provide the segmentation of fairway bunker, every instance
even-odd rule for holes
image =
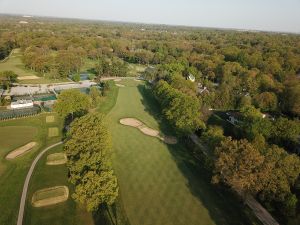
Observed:
[[[144,134],[152,137],[156,137],[168,144],[177,144],[177,139],[174,137],[170,136],[160,135],[159,131],[152,129],[148,127],[142,122],[134,118],[124,118],[119,120],[122,125],[134,127],[138,129]]]
[[[115,83],[116,82],[122,81],[122,79],[114,79]]]
[[[121,87],[125,87],[125,85],[120,84],[116,84],[116,86]]]
[[[31,142],[27,144],[16,149],[8,154],[6,157],[7,160],[15,159],[15,158],[19,157],[28,152],[34,147],[35,147],[37,143],[35,142]]]
[[[54,153],[47,156],[46,166],[47,165],[62,165],[66,163],[67,161],[67,157],[65,153]]]
[[[63,202],[67,200],[69,196],[69,191],[68,187],[64,186],[54,186],[56,187],[47,188],[39,190],[34,193],[32,197],[32,205],[35,207],[43,207],[56,204]]]

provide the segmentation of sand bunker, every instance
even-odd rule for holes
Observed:
[[[26,76],[18,77],[19,80],[32,80],[39,79],[39,77],[33,75],[31,76]]]
[[[143,80],[135,79],[134,80],[134,81],[141,82]]]
[[[49,188],[43,189],[42,189],[34,193],[32,199],[32,205],[35,207],[42,207],[57,204],[63,202],[67,200],[69,196],[69,191],[68,187],[64,186],[57,186]]]
[[[156,137],[168,144],[175,144],[177,143],[177,139],[174,137],[170,136],[160,135],[159,131],[152,129],[148,127],[140,121],[134,118],[124,118],[120,120],[120,123],[123,125],[134,127],[138,129],[143,133],[146,135],[153,137]]]
[[[121,87],[125,87],[125,86],[120,84],[116,84],[116,86]]]
[[[65,153],[53,153],[55,154],[51,154],[47,156],[46,166],[47,165],[62,165],[66,163],[67,161],[67,157]]]
[[[36,146],[37,143],[35,142],[31,142],[27,144],[18,148],[11,152],[6,156],[6,159],[10,160],[18,157],[26,153],[31,150],[34,146]]]
[[[118,82],[122,80],[123,79],[114,79],[115,82]]]

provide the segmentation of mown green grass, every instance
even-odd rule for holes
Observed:
[[[48,138],[48,126],[45,121],[46,114],[41,114],[34,117],[24,118],[0,122],[0,132],[1,136],[0,147],[0,167],[2,172],[0,176],[0,225],[10,225],[16,223],[20,200],[25,178],[31,164],[34,158],[38,153],[39,151],[52,144],[61,140],[61,131],[58,137]],[[7,161],[4,156],[9,152],[22,145],[31,141],[35,141],[39,144],[33,150],[15,159]],[[58,118],[55,124],[61,130],[62,126],[62,121]]]
[[[141,73],[145,71],[146,67],[146,66],[139,64],[129,64],[128,66],[129,70],[128,74],[130,75],[128,76],[137,76],[141,74]]]
[[[93,219],[91,214],[86,212],[81,206],[75,203],[71,196],[73,191],[73,187],[68,181],[68,171],[66,165],[62,165],[52,166],[46,165],[47,157],[50,154],[63,152],[63,145],[56,147],[45,154],[40,160],[37,165],[34,173],[31,179],[27,199],[24,221],[24,225],[94,225]],[[35,192],[41,189],[52,187],[55,186],[67,186],[70,192],[70,196],[66,202],[56,204],[51,206],[36,208],[31,205],[31,200],[34,193]]]
[[[115,105],[118,94],[119,88],[116,86],[115,85],[114,81],[108,81],[110,85],[110,89],[107,94],[107,96],[101,98],[101,100],[98,107],[97,108],[97,112],[99,112],[105,114],[106,114],[111,111],[111,110]]]
[[[25,76],[33,76],[38,74],[34,72],[26,69],[23,62],[22,61],[22,54],[20,49],[14,49],[10,56],[9,57],[5,62],[1,62],[0,65],[0,72],[3,71],[12,71],[16,73],[17,75],[22,77]]]
[[[173,146],[169,146],[155,138],[144,135],[136,129],[119,124],[119,119],[126,117],[133,117],[139,119],[152,128],[160,130],[167,134],[172,133],[167,123],[161,118],[159,109],[149,90],[141,83],[130,80],[119,82],[127,87],[119,88],[119,93],[116,105],[108,116],[109,124],[112,134],[114,152],[113,159],[114,168],[117,175],[124,208],[131,225],[193,225],[220,224],[224,225],[228,224],[250,224],[243,211],[243,207],[229,194],[211,185],[209,176],[202,170],[198,167],[196,162],[189,155],[184,146],[180,144]]]

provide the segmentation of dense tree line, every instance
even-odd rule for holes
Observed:
[[[111,149],[112,147],[110,135],[103,115],[99,114],[88,114],[72,122],[68,135],[69,138],[64,147],[68,160],[67,166],[69,170],[69,179],[71,183],[75,185],[75,190],[72,196],[76,201],[84,205],[88,211],[96,211],[100,205],[112,205],[118,196],[118,188],[117,179],[113,172],[110,160]]]
[[[163,113],[168,120],[174,127],[178,133],[182,135],[186,135],[194,132],[198,129],[203,128],[205,125],[201,119],[200,106],[200,102],[198,99],[181,92],[170,85],[165,81],[161,80],[155,85],[153,90],[155,95],[157,99],[160,103],[163,109]]]
[[[244,139],[238,141],[225,138],[223,140],[216,149],[215,154],[216,159],[214,163],[214,175],[212,179],[213,183],[224,183],[240,193],[245,194],[255,194],[266,204],[271,205],[276,208],[285,216],[294,216],[296,213],[298,199],[292,191],[300,172],[300,159],[295,155],[290,155],[283,149],[275,145],[262,145],[254,142],[253,145]],[[217,132],[215,136],[216,137],[220,136]]]

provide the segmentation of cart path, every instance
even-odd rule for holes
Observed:
[[[35,167],[40,158],[49,150],[57,146],[62,144],[63,143],[62,141],[57,143],[56,143],[46,148],[37,155],[37,156],[32,163],[30,168],[27,174],[23,188],[20,204],[18,216],[17,225],[22,225],[23,221],[25,206],[27,193],[30,180],[31,177]]]

